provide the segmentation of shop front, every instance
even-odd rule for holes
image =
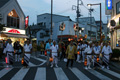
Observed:
[[[11,39],[13,42],[12,43],[16,42],[14,41],[19,41],[22,46],[23,46],[24,42],[28,37],[29,39],[29,37],[25,35],[25,30],[19,29],[9,28],[5,27],[4,27],[2,32],[1,30],[0,39],[0,40],[4,40]]]
[[[115,16],[110,20],[112,20],[108,25],[108,26],[110,29],[111,41],[111,45],[113,49],[120,49],[120,14],[119,14]],[[110,26],[113,25],[114,25],[115,23],[115,26]]]

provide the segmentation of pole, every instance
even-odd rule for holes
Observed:
[[[92,10],[90,5],[90,24],[93,24],[92,23]],[[92,30],[92,26],[90,25],[90,39],[91,41],[91,36]]]
[[[51,0],[51,36],[50,37],[52,41],[52,22],[53,24],[52,20],[53,10],[53,0]]]
[[[100,5],[100,44],[102,41],[102,21],[101,23],[102,19],[102,15],[101,17],[102,13],[101,8],[101,2]]]
[[[77,0],[77,24],[80,24],[79,23],[78,21],[79,15],[80,12],[79,11],[79,0]],[[75,32],[77,35],[77,41],[78,39],[78,34],[79,30],[78,30]],[[79,29],[79,25],[78,26]]]

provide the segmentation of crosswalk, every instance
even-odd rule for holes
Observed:
[[[73,80],[75,79],[70,79],[66,72],[67,71],[69,70],[70,71],[69,74],[72,74],[70,75],[72,76],[76,75],[74,76],[79,80],[93,80],[94,78],[95,75],[98,79],[96,80],[120,80],[120,73],[115,72],[115,71],[104,69],[101,70],[107,74],[105,75],[103,74],[97,70],[92,70],[94,69],[89,70],[85,70],[85,69],[83,70],[89,74],[87,74],[86,74],[78,68],[77,67],[69,68],[68,69],[60,67],[56,68],[39,67],[35,67],[34,69],[30,67],[31,68],[25,68],[21,67],[23,68],[18,68],[17,71],[13,71],[16,69],[12,68],[4,68],[0,70],[0,80],[27,80],[25,79],[30,80],[52,80],[48,78],[51,77],[56,77],[56,80]],[[93,78],[91,78],[87,75],[91,75],[90,74],[93,75]],[[26,76],[29,74],[31,74],[31,76]],[[108,76],[110,75],[114,77],[112,77]],[[50,74],[48,77],[47,74]],[[8,76],[10,77],[6,77],[6,75]],[[12,76],[10,75],[13,74]],[[75,75],[71,75],[73,74],[74,74]],[[50,72],[51,71],[53,72]],[[27,79],[28,78],[30,79]]]

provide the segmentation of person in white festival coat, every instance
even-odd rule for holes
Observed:
[[[112,53],[112,49],[111,48],[108,44],[107,42],[106,44],[103,48],[102,50],[103,58],[103,62],[106,68],[109,69],[109,64],[110,54]],[[104,69],[104,66],[103,67]]]
[[[84,52],[87,46],[87,43],[86,45],[84,41],[81,47],[83,60],[82,62],[84,62],[85,58],[85,52]]]
[[[92,56],[93,48],[92,47],[92,43],[89,43],[88,47],[85,49],[84,53],[86,54],[87,60],[87,67],[86,65],[85,69],[91,69],[90,65],[91,67]]]
[[[23,64],[26,68],[29,64],[29,60],[31,55],[32,49],[32,45],[31,45],[29,40],[27,40],[27,42],[24,46],[24,64]]]
[[[8,41],[7,45],[5,49],[6,49],[7,61],[6,61],[8,65],[9,68],[9,65],[12,65],[14,60],[13,58],[14,50],[13,48],[11,39],[8,39]]]
[[[58,59],[57,58],[58,54],[57,50],[58,52],[58,44],[57,46],[55,41],[54,41],[52,46],[50,47],[52,54],[51,53],[53,60],[51,63],[51,67],[53,67],[54,63],[56,67],[58,67],[57,63],[58,65]]]

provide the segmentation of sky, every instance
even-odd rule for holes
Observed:
[[[21,7],[26,17],[27,16],[29,15],[29,21],[30,25],[34,23],[35,25],[37,22],[37,15],[39,15],[45,13],[51,13],[51,0],[17,0]],[[76,11],[74,10],[72,10],[72,6],[75,5],[76,7],[77,3],[77,0],[53,0],[53,14],[56,14],[66,16],[70,16],[70,18],[74,21],[75,21],[76,15]],[[80,5],[81,16],[82,14],[83,16],[81,17],[89,17],[89,15],[88,13],[90,12],[88,10],[90,7],[86,5],[88,4],[92,3],[90,4],[102,3],[102,20],[105,24],[107,21],[107,16],[105,14],[105,0],[81,0],[83,1],[83,5]],[[92,17],[96,17],[95,18],[96,21],[100,20],[100,16],[99,18],[100,14],[99,15],[100,11],[100,8],[98,4],[97,6],[93,6],[91,7],[95,10],[92,13]],[[81,4],[81,1],[80,2]]]

